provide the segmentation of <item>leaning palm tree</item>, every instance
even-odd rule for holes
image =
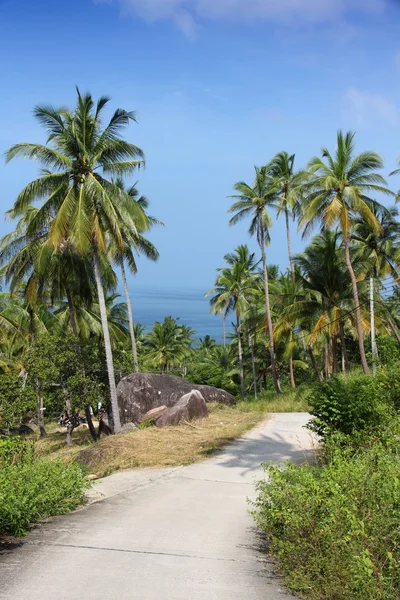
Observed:
[[[383,160],[379,155],[373,152],[365,152],[355,156],[354,138],[356,133],[350,132],[344,135],[340,130],[337,135],[337,147],[333,156],[326,147],[322,149],[322,158],[316,157],[312,159],[308,166],[309,178],[303,189],[305,195],[303,216],[299,224],[304,227],[305,234],[317,222],[323,222],[323,227],[330,228],[339,223],[342,232],[346,265],[351,278],[359,346],[362,366],[365,374],[370,373],[365,354],[362,321],[356,277],[352,264],[350,252],[350,243],[351,235],[356,219],[362,216],[376,232],[380,230],[380,225],[372,209],[375,203],[368,194],[377,192],[389,195],[393,194],[387,187],[386,181],[376,170],[383,168]]]
[[[147,220],[141,208],[108,177],[130,175],[143,161],[143,152],[136,146],[124,140],[120,135],[121,129],[135,119],[135,114],[121,109],[116,110],[107,126],[102,128],[101,115],[110,98],[103,97],[95,104],[90,94],[81,95],[77,89],[77,103],[73,112],[64,108],[56,109],[51,106],[39,106],[34,109],[34,115],[48,133],[47,145],[26,143],[18,144],[10,148],[6,154],[7,162],[17,157],[23,157],[39,161],[44,168],[40,177],[29,184],[18,195],[12,212],[13,216],[22,215],[37,200],[42,204],[30,223],[31,231],[40,231],[42,224],[49,223],[48,242],[50,248],[55,252],[68,241],[79,255],[89,257],[92,262],[97,290],[104,338],[114,430],[117,434],[121,429],[117,398],[114,370],[101,270],[101,258],[105,256],[107,248],[106,237],[112,238],[119,249],[124,247],[124,233],[128,230],[135,234],[138,228],[145,229]]]
[[[129,329],[131,341],[134,371],[139,373],[139,367],[133,315],[126,272],[125,263],[127,263],[129,270],[135,276],[137,272],[137,266],[135,254],[142,254],[152,261],[157,261],[159,257],[159,253],[153,244],[143,236],[138,226],[136,233],[128,229],[124,234],[124,242],[123,246],[115,244],[115,240],[111,239],[109,245],[109,254],[113,262],[115,262],[119,265],[121,272],[127,308],[129,324]],[[143,211],[148,208],[149,202],[144,196],[140,196],[135,183],[125,191],[138,205]],[[147,215],[147,229],[154,225],[163,225],[162,222],[153,217]],[[116,185],[124,191],[123,179],[116,179]]]
[[[268,176],[267,167],[255,167],[255,181],[252,187],[244,182],[239,182],[233,187],[238,193],[230,197],[235,200],[229,211],[235,215],[230,219],[230,225],[234,225],[242,219],[249,216],[251,217],[251,222],[249,230],[250,235],[256,235],[261,253],[263,269],[266,313],[269,337],[269,345],[272,376],[276,392],[279,394],[281,390],[276,368],[274,341],[274,334],[271,313],[266,255],[266,245],[270,242],[269,233],[269,229],[271,225],[271,219],[267,208],[275,203],[277,195],[277,184]]]
[[[294,168],[295,154],[290,155],[284,151],[277,154],[267,165],[267,173],[272,179],[278,189],[276,202],[274,202],[278,218],[283,211],[285,218],[288,253],[289,262],[292,278],[293,280],[295,275],[292,251],[290,225],[290,221],[297,209],[299,204],[299,191],[304,178],[304,172],[295,172]]]

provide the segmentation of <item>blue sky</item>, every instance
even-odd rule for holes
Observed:
[[[388,0],[50,0],[0,0],[0,65],[2,77],[0,101],[0,153],[15,142],[45,140],[31,115],[34,104],[72,105],[75,84],[95,95],[110,94],[112,105],[137,110],[139,123],[127,131],[127,137],[146,151],[147,171],[138,174],[141,191],[150,199],[152,212],[168,226],[150,234],[162,254],[156,266],[141,260],[137,286],[209,289],[224,254],[248,239],[246,224],[229,229],[227,210],[234,182],[253,179],[253,165],[264,163],[280,150],[295,152],[299,169],[325,145],[333,147],[337,128],[356,129],[358,149],[374,149],[384,155],[387,173],[393,169],[400,150],[400,43],[399,38],[400,2]],[[23,160],[8,165],[0,164],[0,200],[2,213],[11,206],[18,191],[37,173],[37,167]],[[285,268],[287,263],[283,223],[274,222],[268,260]],[[294,250],[300,251],[304,243],[295,235]],[[1,235],[13,225],[0,220]],[[392,180],[393,189],[400,187],[400,180]]]

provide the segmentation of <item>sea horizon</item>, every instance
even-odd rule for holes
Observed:
[[[134,321],[145,326],[147,330],[151,329],[156,321],[162,322],[167,315],[177,319],[180,323],[192,328],[196,333],[196,338],[203,338],[208,334],[218,342],[222,343],[222,320],[221,316],[211,314],[210,309],[209,299],[204,297],[205,290],[201,289],[184,289],[142,285],[129,289]],[[121,301],[125,300],[122,292],[121,297]]]

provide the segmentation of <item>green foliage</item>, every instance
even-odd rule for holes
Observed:
[[[0,534],[23,535],[36,522],[40,519],[67,512],[84,502],[87,483],[81,468],[76,463],[66,464],[61,461],[51,461],[47,459],[36,459],[33,444],[18,437],[2,437],[0,441]]]
[[[221,365],[213,365],[209,363],[200,363],[192,365],[188,373],[187,379],[193,383],[201,385],[208,385],[226,390],[234,395],[239,391],[238,387],[227,374],[226,370]]]
[[[398,341],[392,337],[382,335],[377,337],[376,341],[378,349],[379,361],[381,365],[390,366],[400,361],[400,345]]]
[[[0,472],[0,534],[4,533],[16,535],[24,535],[29,527],[40,519],[67,512],[84,502],[85,496],[84,491],[87,485],[81,468],[75,463],[66,465],[62,462],[55,462],[43,459],[30,462],[23,462],[3,468]]]
[[[0,375],[0,429],[7,432],[11,429],[20,425],[24,417],[34,413],[36,404],[36,398],[32,389],[28,386],[24,387],[22,378],[14,370]]]
[[[380,434],[382,441],[376,440],[372,447],[362,448],[355,453],[352,448],[339,448],[336,439],[330,443],[328,465],[318,466],[289,464],[283,469],[271,466],[265,467],[267,478],[258,484],[258,496],[253,513],[261,529],[268,534],[271,552],[280,559],[280,568],[292,590],[306,598],[322,600],[356,599],[397,600],[400,596],[400,528],[398,514],[400,503],[400,459],[398,447],[400,424],[398,420]]]
[[[33,457],[34,451],[33,443],[25,440],[18,436],[8,437],[10,436],[0,436],[0,469],[18,463],[30,463]]]
[[[314,418],[309,426],[314,431],[324,438],[337,431],[347,435],[362,431],[366,436],[387,420],[394,412],[393,400],[391,396],[386,373],[380,373],[379,377],[365,376],[357,372],[346,377],[342,376],[335,377],[328,381],[315,385],[309,401],[312,408],[311,413]]]

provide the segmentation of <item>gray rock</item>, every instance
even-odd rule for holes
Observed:
[[[123,434],[132,433],[130,432],[138,431],[138,427],[133,423],[127,423],[122,427],[121,432]]]
[[[181,422],[186,421],[190,421],[197,418],[203,418],[208,416],[208,410],[206,402],[200,391],[196,390],[195,389],[181,398],[173,407],[168,409],[156,422],[156,426],[161,428],[162,427],[178,425]]]
[[[216,402],[233,406],[237,401],[232,395],[223,390],[209,386],[193,384],[175,376],[139,373],[135,373],[126,377],[119,382],[117,389],[121,423],[139,422],[148,411],[164,405],[169,408],[173,406],[185,395],[194,390],[199,390],[206,402]]]
[[[168,407],[164,405],[159,407],[158,407],[151,410],[146,413],[141,420],[141,422],[152,421],[156,422],[168,409]]]

